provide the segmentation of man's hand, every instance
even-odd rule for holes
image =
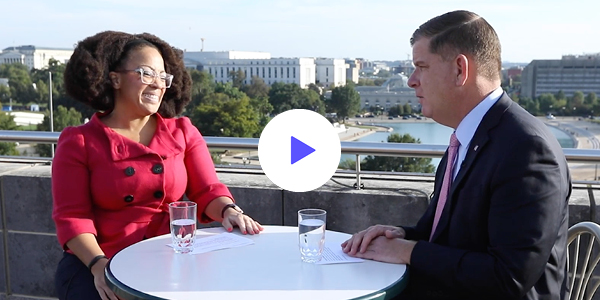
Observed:
[[[379,236],[371,241],[364,252],[358,252],[354,255],[349,253],[348,254],[355,257],[391,263],[406,264],[410,264],[410,260],[413,249],[416,243],[415,241],[410,241],[398,238],[388,238],[384,236]]]
[[[405,233],[404,229],[398,227],[383,225],[376,225],[370,227],[367,229],[355,234],[348,240],[341,244],[343,251],[348,254],[354,256],[358,253],[365,253],[371,241],[378,237],[384,236],[389,239],[403,238],[405,237]]]

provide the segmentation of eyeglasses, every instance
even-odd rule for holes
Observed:
[[[149,68],[144,67],[140,67],[133,70],[121,70],[116,72],[135,72],[140,74],[140,78],[143,83],[149,85],[155,83],[157,78],[158,78],[164,83],[166,88],[170,88],[172,83],[173,78],[174,76],[170,74],[166,73],[157,73],[153,70]]]

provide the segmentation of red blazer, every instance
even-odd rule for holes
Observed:
[[[114,132],[100,121],[102,114],[96,113],[88,123],[77,127],[66,127],[60,135],[52,167],[53,218],[56,224],[58,240],[65,250],[67,241],[82,233],[91,233],[96,235],[99,244],[107,256],[111,257],[120,250],[143,239],[169,232],[168,204],[181,199],[185,193],[190,200],[198,203],[198,218],[203,222],[213,221],[203,214],[209,202],[220,196],[232,197],[227,187],[218,180],[211,157],[204,140],[195,126],[186,117],[165,119],[157,114],[157,129],[148,147]]]

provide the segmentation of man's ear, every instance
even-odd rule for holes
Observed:
[[[470,64],[468,57],[462,54],[458,54],[460,55],[457,55],[454,61],[455,73],[456,78],[454,83],[458,86],[464,86],[466,83],[469,76],[469,62]]]
[[[109,75],[109,79],[114,89],[119,89],[120,87],[120,77],[118,73],[114,72],[110,72]]]

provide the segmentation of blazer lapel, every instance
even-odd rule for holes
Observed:
[[[435,240],[447,226],[450,220],[450,213],[455,202],[461,199],[455,199],[455,193],[457,189],[465,179],[477,158],[486,145],[489,140],[489,131],[499,123],[501,117],[508,108],[514,102],[504,93],[498,101],[490,108],[481,121],[470,143],[464,160],[461,164],[460,169],[450,188],[447,200],[435,233],[431,240]],[[435,191],[439,196],[439,188]],[[448,156],[446,152],[444,157]]]

